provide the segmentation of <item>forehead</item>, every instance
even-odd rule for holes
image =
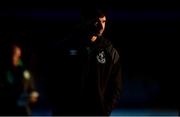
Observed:
[[[99,20],[102,21],[106,21],[106,16],[102,16],[104,17],[99,17]]]
[[[14,46],[13,49],[15,51],[21,51],[21,48],[17,46]]]

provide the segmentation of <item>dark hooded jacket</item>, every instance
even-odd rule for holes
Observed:
[[[82,36],[75,36],[77,37],[67,39],[63,41],[60,45],[54,46],[54,50],[51,53],[51,57],[52,59],[49,68],[51,68],[51,73],[48,81],[49,91],[48,97],[51,103],[53,115],[79,115],[90,116],[94,115],[98,116],[103,115],[110,115],[112,110],[118,102],[122,88],[122,79],[121,72],[120,57],[117,50],[115,49],[110,41],[102,37],[97,39],[96,41],[92,43],[88,41]]]

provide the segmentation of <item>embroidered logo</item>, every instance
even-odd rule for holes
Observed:
[[[105,55],[104,51],[101,51],[101,53],[100,51],[96,57],[99,63],[104,64],[106,62]]]
[[[70,49],[72,50],[69,50],[69,55],[74,56],[72,55],[77,55],[77,53],[78,51],[74,49]]]

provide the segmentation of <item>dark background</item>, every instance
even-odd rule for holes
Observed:
[[[179,12],[177,8],[177,1],[173,0],[159,0],[143,1],[139,0],[135,1],[131,0],[121,1],[85,1],[87,2],[65,0],[57,1],[50,0],[40,1],[30,0],[32,1],[24,1],[8,2],[1,4],[0,13],[0,44],[13,40],[18,41],[23,44],[24,50],[24,59],[27,65],[34,75],[36,79],[39,89],[42,94],[38,107],[42,107],[42,105],[46,104],[45,98],[43,94],[43,82],[45,82],[47,69],[46,63],[49,57],[48,54],[51,53],[51,49],[56,43],[60,43],[60,40],[64,39],[67,35],[75,30],[79,23],[80,19],[80,10],[88,5],[94,6],[94,2],[97,4],[104,5],[108,10],[108,14],[107,29],[105,33],[114,44],[120,53],[122,62],[123,77],[124,85],[123,84],[124,90],[120,101],[119,108],[141,108],[149,107],[158,108],[177,109],[178,105],[178,85],[177,78],[179,77],[177,67],[178,45],[177,41],[178,37],[179,17]]]

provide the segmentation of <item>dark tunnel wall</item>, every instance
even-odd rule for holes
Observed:
[[[109,21],[108,21],[106,34],[112,41],[119,51],[121,56],[124,80],[124,91],[121,102],[122,107],[157,106],[171,108],[176,108],[177,104],[177,82],[176,55],[178,46],[176,42],[177,34],[177,18],[179,14],[173,5],[174,5],[175,1],[157,1],[145,2],[139,1],[135,2],[133,1],[121,2],[121,4],[115,4],[118,2],[112,1],[109,5]],[[45,5],[40,5],[41,2],[36,2],[39,4],[33,4],[32,0],[32,8],[22,6],[14,7],[2,7],[0,13],[1,21],[1,25],[0,29],[1,33],[1,45],[5,42],[14,39],[12,35],[18,35],[16,39],[25,45],[29,53],[26,56],[26,62],[28,63],[29,67],[34,73],[40,85],[40,89],[43,90],[41,82],[45,79],[47,70],[45,64],[48,60],[48,53],[50,53],[52,47],[62,39],[64,39],[69,33],[74,31],[79,22],[79,3],[77,6],[69,5],[66,6],[62,4],[58,6],[55,1],[49,2],[44,2]]]

